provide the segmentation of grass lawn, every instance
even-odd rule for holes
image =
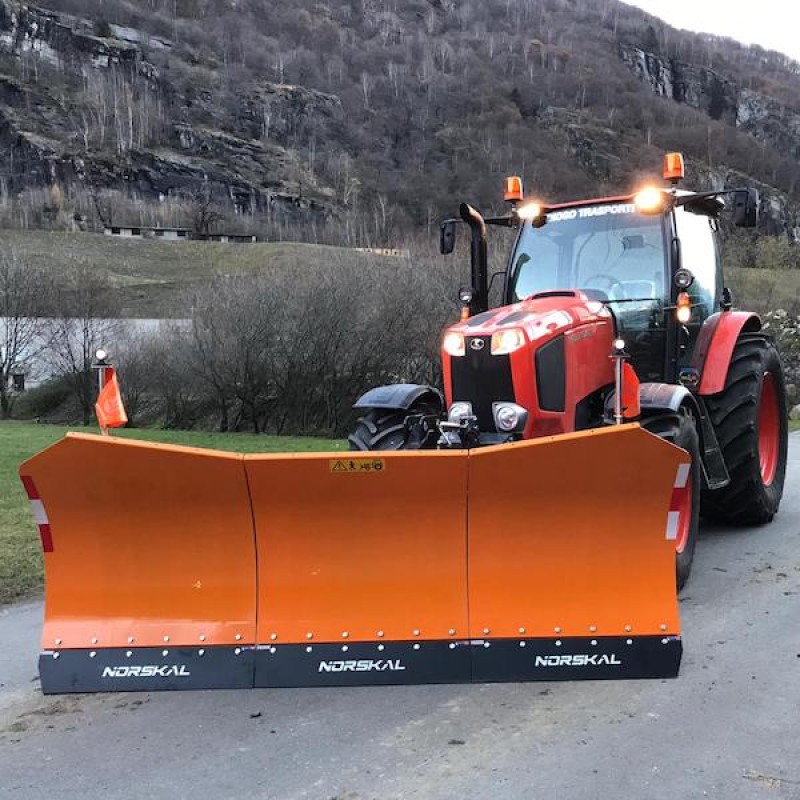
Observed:
[[[0,236],[3,248],[11,248],[29,264],[60,275],[75,266],[89,266],[105,276],[121,302],[121,316],[146,318],[184,316],[189,314],[183,294],[194,283],[204,283],[217,274],[239,274],[260,272],[288,262],[335,264],[341,258],[365,258],[356,251],[328,246],[289,242],[262,242],[251,244],[235,244],[191,241],[183,242],[126,239],[90,233],[2,230]]]
[[[67,430],[96,432],[96,428],[67,427],[3,421],[0,425],[0,604],[22,598],[41,589],[43,576],[40,541],[27,498],[18,477],[18,466],[30,456],[60,439]],[[295,452],[346,449],[346,442],[308,437],[290,437],[258,436],[251,434],[223,434],[138,429],[121,431],[117,436],[230,451],[253,452]]]

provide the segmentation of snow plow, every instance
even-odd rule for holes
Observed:
[[[452,252],[459,221],[471,230],[471,285],[459,289],[463,315],[442,334],[443,387],[407,384],[378,387],[358,398],[349,452],[246,456],[71,433],[19,469],[43,539],[46,591],[40,674],[44,693],[207,688],[275,687],[674,677],[682,658],[677,592],[690,575],[700,516],[740,524],[766,524],[779,509],[786,467],[787,423],[782,365],[756,314],[733,310],[717,255],[716,220],[730,196],[736,225],[754,226],[759,198],[750,189],[697,193],[678,191],[683,159],[671,153],[664,164],[671,189],[649,188],[628,196],[549,205],[523,197],[520,179],[507,180],[508,215],[485,218],[468,204],[441,228],[441,252]],[[486,236],[489,224],[519,229],[505,274],[503,305],[490,310]]]
[[[40,673],[44,693],[625,677],[668,677],[677,673],[681,652],[670,519],[673,488],[690,466],[685,452],[633,424],[478,449],[369,454],[236,455],[74,433],[24,464],[21,472],[45,536],[46,606]],[[403,498],[430,498],[409,515]],[[618,491],[607,482],[611,462]]]

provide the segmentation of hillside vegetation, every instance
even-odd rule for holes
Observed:
[[[345,259],[368,265],[370,256],[337,247],[287,242],[235,245],[207,242],[161,242],[153,240],[134,240],[83,233],[46,231],[11,231],[0,232],[0,240],[7,252],[13,252],[20,261],[56,281],[79,272],[88,271],[109,293],[106,313],[127,317],[160,318],[182,318],[190,315],[192,290],[204,288],[214,276],[249,274],[269,271],[287,263],[321,263],[334,264]]]
[[[294,0],[286,4],[251,0],[49,0],[44,7],[0,0],[0,157],[7,223],[24,227],[179,222],[204,230],[216,225],[257,230],[274,238],[394,245],[411,227],[428,229],[466,197],[486,208],[497,206],[502,175],[522,173],[531,191],[553,200],[627,189],[643,176],[657,174],[664,149],[682,149],[689,157],[692,182],[702,186],[754,181],[764,193],[764,230],[793,236],[800,193],[800,85],[797,64],[779,54],[717,38],[678,31],[618,0]]]

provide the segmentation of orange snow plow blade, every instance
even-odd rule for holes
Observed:
[[[247,487],[241,456],[82,434],[72,434],[22,465],[20,471],[40,526],[48,526],[50,551],[45,553],[45,612],[40,669],[44,692],[59,692],[146,688],[235,687],[252,685],[256,590],[255,548]]]
[[[469,593],[471,638],[484,639],[489,646],[475,649],[472,677],[476,680],[513,680],[535,677],[552,679],[583,677],[657,677],[677,674],[681,651],[675,570],[675,542],[668,538],[668,513],[679,466],[690,459],[685,452],[634,425],[623,425],[473,451],[470,458]]]
[[[311,685],[329,683],[457,682],[470,680],[469,653],[463,648],[449,648],[450,643],[467,637],[467,455],[456,451],[425,452],[246,457],[258,543],[259,577],[258,640],[256,679],[257,686]]]
[[[246,456],[74,434],[26,462],[20,471],[32,502],[45,549],[46,607],[40,670],[44,692],[271,686],[337,685],[622,677],[663,677],[677,674],[681,654],[674,570],[674,545],[665,535],[673,482],[687,454],[632,425],[475,450]]]

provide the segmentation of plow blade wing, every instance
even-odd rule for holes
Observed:
[[[674,569],[674,543],[665,537],[675,474],[689,455],[632,425],[615,428],[469,451],[292,454],[247,456],[74,434],[26,462],[20,470],[40,528],[45,553],[46,605],[40,670],[44,692],[376,684],[663,676],[676,675],[681,655]]]
[[[675,543],[667,537],[670,501],[680,465],[690,463],[688,454],[632,424],[477,450],[471,452],[469,479],[469,585],[471,638],[484,644],[473,649],[473,679],[477,681],[675,676],[678,671],[681,653],[675,571]]]
[[[449,645],[468,636],[467,599],[467,456],[461,452],[435,451],[416,453],[374,453],[374,457],[315,454],[245,457],[257,537],[259,583],[256,686],[339,685],[470,681],[469,652]]]
[[[20,472],[43,535],[46,589],[40,673],[44,693],[92,691],[252,686],[256,623],[256,562],[250,505],[242,456],[69,433],[67,437],[22,465]]]

